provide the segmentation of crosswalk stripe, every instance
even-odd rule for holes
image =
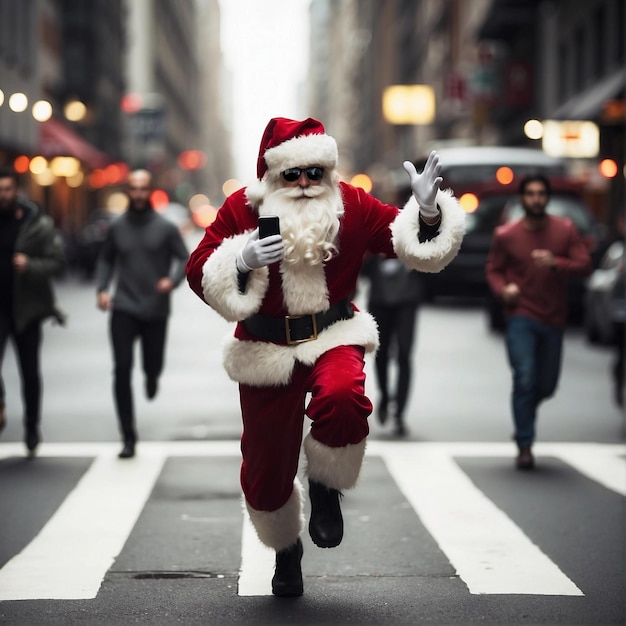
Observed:
[[[472,594],[522,594],[579,596],[584,594],[521,530],[476,487],[451,457],[433,448],[421,447],[418,454],[413,454],[401,443],[396,446],[387,446],[383,458],[393,478]]]
[[[95,597],[107,572],[120,552],[142,509],[162,468],[165,458],[162,454],[147,454],[121,463],[113,454],[98,456],[57,511],[35,538],[0,570],[0,600],[57,599],[89,599]]]
[[[141,442],[136,459],[121,462],[115,457],[120,445],[112,442],[46,443],[40,447],[40,455],[51,457],[95,457],[93,463],[40,533],[0,570],[0,600],[35,599],[86,599],[95,597],[106,573],[121,550],[149,496],[166,458],[198,456],[240,456],[239,441],[216,441]],[[454,461],[453,457],[511,457],[511,444],[466,442],[396,442],[370,441],[366,455],[382,457],[392,477],[472,593],[558,595],[583,595],[581,590],[501,511],[477,488]],[[536,454],[559,458],[592,480],[625,496],[626,450],[622,444],[542,443],[535,446]],[[271,574],[273,570],[274,552],[261,544],[244,509],[242,536],[242,556],[238,594],[253,596],[271,594]],[[0,460],[24,454],[22,443],[0,443]]]

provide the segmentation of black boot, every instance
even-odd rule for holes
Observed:
[[[126,439],[122,449],[118,456],[118,457],[122,459],[131,458],[135,456],[135,441],[130,439]]]
[[[318,482],[309,480],[309,494],[311,502],[311,514],[309,524],[309,533],[314,543],[320,548],[330,548],[338,546],[342,542],[343,532],[343,520],[340,505],[340,498],[341,494],[338,490],[327,487]]]
[[[36,449],[40,442],[40,438],[38,426],[34,424],[27,423],[26,428],[25,439],[25,443],[30,457],[34,457],[36,453]]]
[[[277,552],[276,557],[275,573],[272,582],[272,591],[274,595],[284,597],[291,597],[303,595],[303,582],[301,568],[301,561],[303,553],[303,548],[301,540],[299,538],[294,545],[284,550]]]
[[[408,432],[403,420],[403,419],[397,417],[394,427],[394,434],[396,437],[403,438],[407,436]]]

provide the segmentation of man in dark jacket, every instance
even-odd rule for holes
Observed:
[[[131,385],[134,343],[137,338],[141,340],[146,395],[150,400],[157,394],[159,376],[163,367],[167,320],[170,310],[170,293],[184,278],[188,252],[178,229],[175,225],[153,210],[150,200],[152,190],[151,175],[147,170],[136,170],[129,174],[127,185],[129,200],[128,210],[112,223],[99,258],[96,271],[97,293],[97,306],[104,311],[112,309],[110,327],[114,361],[114,395],[120,428],[124,443],[120,458],[134,457],[137,438]],[[114,297],[109,296],[108,288],[116,272],[117,283]]]
[[[7,342],[10,336],[14,344],[20,369],[24,408],[25,442],[31,457],[40,441],[39,431],[41,398],[40,350],[42,335],[41,324],[47,317],[54,317],[62,323],[62,317],[55,306],[54,295],[51,278],[64,270],[64,258],[61,238],[51,219],[35,203],[17,198],[17,175],[13,170],[2,168],[0,172],[0,371]],[[5,388],[0,375],[0,430],[5,426]]]

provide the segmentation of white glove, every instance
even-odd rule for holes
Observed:
[[[250,236],[243,249],[237,255],[236,262],[238,271],[242,273],[246,273],[258,268],[269,265],[282,260],[284,249],[284,244],[280,234],[274,235],[259,239],[258,227]]]
[[[428,218],[436,218],[439,214],[435,200],[441,183],[443,179],[440,175],[441,167],[439,160],[439,155],[433,150],[429,156],[425,165],[422,173],[418,174],[413,163],[409,161],[404,161],[403,166],[410,178],[410,183],[413,194],[419,206],[421,215]]]

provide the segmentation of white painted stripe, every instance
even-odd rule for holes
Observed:
[[[94,597],[106,572],[121,549],[146,501],[166,457],[213,456],[237,457],[241,455],[238,440],[218,441],[142,442],[138,447],[138,456],[129,462],[115,459],[120,443],[107,442],[43,443],[38,452],[43,457],[98,457],[90,469],[41,532],[27,547],[0,570],[0,600],[57,598],[77,599]],[[510,442],[431,442],[425,443],[369,441],[366,455],[384,457],[391,474],[473,593],[529,593],[545,595],[582,595],[581,591],[498,509],[478,490],[452,460],[453,456],[492,457],[513,457],[514,449]],[[622,444],[566,443],[538,443],[534,448],[537,455],[559,458],[604,487],[626,496],[626,447]],[[245,513],[239,595],[269,595],[275,553],[260,543]],[[24,455],[24,445],[18,442],[0,442],[0,459]]]
[[[407,448],[400,444],[386,446],[383,457],[392,476],[428,530],[436,541],[472,594],[522,594],[579,596],[584,594],[523,532],[474,485],[448,454],[433,447],[416,445]]]
[[[165,457],[161,454],[144,454],[129,460],[120,460],[115,456],[118,446],[114,453],[97,457],[73,490],[37,536],[0,570],[0,600],[55,599],[90,599],[96,596],[105,575],[122,549],[143,507],[162,468]]]
[[[626,448],[621,446],[613,449],[605,444],[574,444],[568,445],[546,444],[542,446],[536,446],[536,453],[540,454],[549,455],[554,447],[553,455],[566,463],[588,478],[621,495],[626,496]]]
[[[176,441],[154,442],[143,441],[138,444],[136,450],[138,459],[147,454],[158,454],[164,456],[184,457],[197,456],[241,456],[239,441],[234,440],[220,440],[216,441]],[[64,442],[60,443],[42,443],[37,450],[37,457],[94,457],[102,454],[107,455],[119,452],[122,444],[115,442]],[[0,459],[23,456],[25,455],[26,449],[22,443],[14,442],[0,442]]]
[[[238,596],[253,596],[272,595],[271,584],[275,560],[275,551],[261,543],[253,527],[248,514],[244,506],[242,540],[242,557],[238,585]]]

